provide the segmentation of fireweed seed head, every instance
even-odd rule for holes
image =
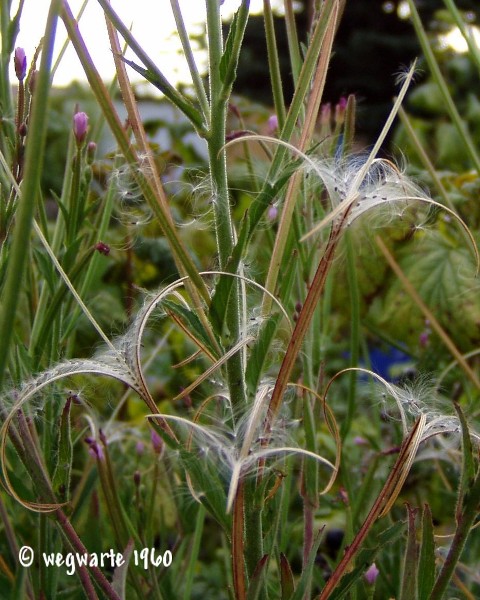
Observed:
[[[152,213],[145,200],[141,183],[141,179],[145,180],[151,177],[151,167],[147,157],[138,155],[138,163],[133,165],[127,164],[121,164],[113,169],[109,178],[109,182],[115,192],[116,206],[116,215],[119,220],[127,225],[139,226],[147,224],[152,219]]]
[[[73,130],[76,141],[78,146],[81,146],[85,140],[87,134],[88,128],[88,115],[84,112],[76,112],[73,118]]]
[[[388,218],[403,215],[406,209],[415,201],[433,202],[424,191],[411,180],[392,162],[386,159],[375,159],[369,165],[367,156],[353,154],[341,158],[313,160],[309,159],[306,167],[309,172],[313,172],[321,181],[330,199],[332,210],[324,219],[302,238],[303,241],[332,222],[342,222],[342,216],[348,211],[348,216],[344,224],[348,226],[364,213],[374,208],[384,207]]]
[[[17,47],[14,54],[14,63],[15,73],[19,81],[23,81],[26,75],[27,65],[27,61],[25,52],[23,48]]]

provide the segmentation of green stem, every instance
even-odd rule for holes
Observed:
[[[227,177],[225,144],[226,128],[227,100],[223,97],[223,86],[220,73],[220,64],[223,52],[223,46],[219,5],[217,0],[207,0],[207,22],[210,92],[210,128],[208,136],[209,167],[212,189],[218,252],[221,271],[225,269],[233,247],[234,233],[230,210]]]
[[[358,285],[358,281],[357,270],[355,262],[355,255],[350,231],[345,231],[345,237],[347,252],[347,277],[349,286],[351,314],[350,317],[350,366],[354,367],[358,365],[359,359],[360,321],[360,295]],[[355,407],[355,401],[357,374],[353,371],[350,376],[347,405],[347,412],[341,427],[341,436],[344,440],[350,429],[352,423]]]
[[[209,161],[209,168],[213,197],[213,206],[218,255],[221,270],[227,270],[227,264],[234,246],[235,235],[230,208],[227,173],[225,143],[227,110],[229,97],[225,95],[225,90],[221,75],[220,64],[223,54],[223,46],[219,5],[218,0],[207,0],[207,17],[210,93],[210,129],[207,138]],[[227,363],[227,374],[231,400],[233,408],[246,406],[246,395],[242,353],[236,353]],[[231,346],[239,341],[241,332],[241,310],[239,294],[239,285],[234,283],[228,309],[226,322],[229,336],[227,345]]]
[[[83,209],[80,195],[81,193],[80,187],[82,164],[82,154],[81,149],[77,143],[75,158],[74,156],[72,168],[73,173],[70,196],[69,211],[67,226],[67,246],[68,246],[74,243],[80,225]],[[68,265],[64,267],[68,272]]]
[[[48,111],[48,101],[50,86],[50,72],[57,20],[62,4],[61,0],[52,0],[48,14],[40,69],[37,80],[30,121],[29,132],[27,137],[24,179],[22,190],[22,199],[18,207],[7,270],[0,315],[0,338],[2,342],[0,346],[0,389],[3,382],[8,362],[9,348],[13,333],[13,327],[22,285],[22,275],[25,269],[25,262],[28,255],[29,241],[42,170],[46,135],[46,125],[45,115]]]
[[[191,46],[188,34],[186,30],[180,7],[178,0],[170,0],[171,5],[175,20],[178,34],[181,42],[185,58],[189,67],[190,72],[197,99],[201,108],[205,120],[209,113],[209,109],[208,100],[203,82],[197,67]]]
[[[206,511],[203,505],[199,505],[193,539],[191,545],[191,550],[189,560],[185,572],[186,580],[183,595],[184,600],[189,600],[191,597],[193,583],[193,579],[196,568],[202,535],[204,528],[204,524]]]
[[[299,42],[295,20],[295,16],[293,4],[293,0],[284,0],[285,18],[290,60],[294,85],[297,86],[299,76],[302,64]]]
[[[472,528],[478,512],[478,508],[480,501],[480,468],[471,487],[465,496],[463,504],[463,509],[458,519],[458,525],[449,552],[429,597],[432,600],[438,600],[443,597],[464,548],[469,534]]]
[[[268,58],[270,75],[274,102],[275,112],[278,119],[279,129],[282,130],[285,123],[286,116],[285,105],[278,53],[275,35],[273,14],[271,7],[270,0],[264,0],[264,19]]]
[[[411,18],[418,38],[432,75],[439,88],[444,101],[445,107],[451,119],[463,141],[476,170],[480,174],[480,158],[476,150],[475,145],[456,107],[448,88],[448,86],[442,74],[439,66],[429,42],[427,35],[423,27],[420,17],[413,0],[408,0],[408,4],[411,12]]]
[[[73,45],[81,62],[92,90],[107,122],[127,162],[134,167],[134,174],[148,204],[159,223],[169,243],[177,265],[187,274],[207,304],[211,299],[192,259],[187,252],[177,233],[173,224],[171,215],[168,211],[169,204],[162,190],[154,190],[144,173],[137,168],[140,163],[112,103],[110,95],[97,71],[80,34],[67,1],[63,1],[63,10],[61,16]]]

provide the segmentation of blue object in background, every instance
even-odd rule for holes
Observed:
[[[397,382],[400,378],[409,374],[416,367],[412,357],[396,347],[390,346],[376,347],[369,349],[369,356],[372,370],[389,382]]]

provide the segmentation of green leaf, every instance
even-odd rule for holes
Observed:
[[[70,413],[72,401],[72,397],[68,397],[65,404],[60,420],[58,443],[58,457],[52,482],[52,487],[57,498],[60,502],[64,502],[68,500],[73,456],[73,448],[71,434]]]
[[[265,570],[268,563],[269,555],[264,555],[259,561],[254,571],[249,583],[247,594],[247,600],[257,600],[259,597],[263,587],[265,576]]]
[[[219,64],[220,78],[224,87],[224,95],[228,97],[235,79],[242,42],[249,14],[249,0],[244,0],[235,14],[232,20],[222,56]]]
[[[306,592],[311,582],[312,573],[319,546],[323,536],[324,528],[322,528],[318,533],[310,551],[307,562],[303,570],[294,593],[291,597],[291,600],[303,600]]]
[[[281,600],[289,600],[295,592],[295,586],[293,574],[288,560],[284,553],[280,553],[280,565],[281,587]]]
[[[116,568],[113,575],[112,582],[112,587],[121,599],[122,600],[126,600],[127,596],[127,588],[126,584],[128,571],[128,568],[134,548],[134,543],[133,539],[130,539],[123,553],[124,563]]]
[[[421,242],[420,248],[418,242],[406,244],[398,254],[398,261],[407,278],[426,304],[436,315],[442,325],[458,346],[466,349],[480,342],[478,324],[480,320],[480,304],[478,300],[478,291],[474,282],[475,269],[469,248],[465,247],[463,239],[457,239],[443,231],[429,231]],[[408,341],[412,347],[418,348],[418,335],[424,328],[424,317],[420,310],[405,292],[400,281],[395,280],[385,296],[383,316],[378,324],[392,338],[407,341],[405,333],[405,322],[409,325],[407,334],[411,337]]]
[[[221,275],[216,286],[210,305],[209,312],[209,317],[215,332],[220,336],[222,335],[226,314],[226,312],[232,287],[236,279],[233,275]],[[248,212],[244,216],[237,243],[226,266],[226,272],[233,274],[237,272],[237,268],[243,255],[248,238],[249,222],[249,217]]]
[[[227,271],[231,273],[236,273],[246,244],[250,239],[254,232],[264,212],[273,200],[278,196],[292,174],[298,166],[300,162],[296,161],[291,163],[283,170],[282,174],[273,185],[266,184],[264,189],[254,200],[247,218],[245,218],[240,228],[238,239],[227,265]],[[222,299],[228,298],[233,281],[219,281],[218,299],[216,301],[217,289],[212,302],[213,307],[210,314],[217,332],[221,331],[223,323],[225,308]]]
[[[225,511],[227,500],[224,483],[220,477],[220,473],[218,468],[212,468],[212,465],[208,463],[206,458],[199,459],[198,455],[183,449],[179,449],[180,455],[184,467],[191,479],[194,489],[201,490],[200,500],[207,510],[227,532],[230,532],[231,526],[231,522],[230,515],[227,515]]]
[[[162,306],[169,312],[180,320],[193,335],[203,347],[207,348],[210,353],[216,358],[218,358],[215,349],[212,345],[211,340],[203,325],[200,320],[194,312],[182,305],[167,299],[162,299]]]
[[[465,496],[469,491],[475,478],[475,464],[472,444],[470,436],[469,428],[464,415],[458,403],[454,403],[455,408],[461,425],[462,433],[462,451],[463,459],[461,479],[458,494],[456,510],[457,523],[461,517]]]
[[[422,534],[418,573],[418,600],[428,600],[434,585],[435,575],[435,550],[434,533],[432,519],[432,515],[429,506],[425,503],[422,519]]]
[[[196,128],[201,131],[203,126],[201,114],[185,97],[172,86],[161,72],[157,70],[146,69],[129,60],[122,56],[122,60],[163,93],[179,110],[183,112]]]
[[[418,558],[418,550],[417,546],[415,521],[417,509],[410,507],[407,503],[408,519],[408,528],[407,543],[405,551],[400,600],[417,600],[417,580]]]
[[[377,537],[378,544],[372,548],[364,548],[359,552],[355,561],[356,566],[340,580],[335,589],[330,596],[330,600],[341,600],[365,572],[368,567],[374,562],[379,551],[386,546],[392,544],[401,534],[404,528],[404,522],[397,522],[396,524],[380,533]]]
[[[222,56],[220,61],[219,68],[220,73],[221,81],[225,84],[228,71],[229,71],[230,63],[232,59],[232,55],[234,48],[234,43],[236,35],[239,16],[240,8],[235,13],[231,22],[227,38],[225,44],[225,48]]]
[[[45,282],[52,294],[57,283],[57,278],[55,269],[51,262],[51,261],[47,254],[40,249],[34,247],[34,255],[35,259],[41,279]]]
[[[265,320],[260,329],[259,335],[254,344],[249,357],[245,375],[246,382],[249,389],[252,394],[256,392],[258,384],[263,372],[269,349],[277,328],[278,323],[281,317],[280,312],[271,316]]]

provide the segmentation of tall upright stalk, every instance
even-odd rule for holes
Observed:
[[[43,163],[47,123],[44,117],[47,111],[49,94],[51,82],[50,73],[57,21],[62,2],[58,0],[52,0],[48,15],[40,68],[37,80],[26,144],[26,150],[24,178],[22,189],[22,200],[18,206],[15,225],[12,237],[12,241],[0,314],[0,338],[2,342],[0,346],[0,389],[5,376],[16,313],[18,307],[26,261],[28,255],[29,243]]]
[[[227,174],[227,168],[225,144],[227,111],[231,87],[225,79],[225,71],[220,68],[224,52],[220,12],[218,0],[207,0],[207,20],[210,96],[210,105],[209,128],[207,139],[209,162],[209,170],[213,199],[213,207],[219,264],[222,270],[226,270],[235,242],[235,233],[231,214]],[[245,407],[246,395],[242,355],[239,351],[227,363],[227,372],[230,396],[233,407]],[[226,341],[228,347],[238,342],[241,334],[241,300],[239,294],[240,287],[236,282],[233,287],[226,318],[229,337]],[[248,13],[249,0],[244,0],[240,9],[244,14],[244,27]]]

